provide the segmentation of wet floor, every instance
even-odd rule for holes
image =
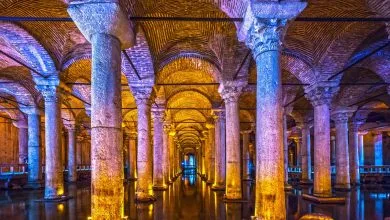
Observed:
[[[187,220],[194,219],[230,219],[234,220],[249,219],[254,211],[254,196],[253,185],[249,182],[244,182],[243,195],[248,202],[242,203],[223,203],[223,192],[210,190],[209,186],[195,175],[180,176],[167,191],[156,192],[157,200],[154,204],[138,204],[134,203],[135,193],[135,182],[127,184],[125,188],[125,213],[129,219],[153,219],[157,220],[164,219],[183,219]],[[80,183],[76,185],[67,185],[67,193],[75,198],[62,203],[38,203],[33,200],[43,197],[43,191],[0,191],[0,219],[19,220],[31,220],[38,219],[55,220],[60,219],[85,220],[90,214],[90,188],[88,183]],[[376,186],[371,189],[365,186],[340,195],[348,197],[345,205],[316,205],[302,199],[301,194],[310,189],[296,189],[286,195],[287,213],[288,219],[297,219],[304,214],[312,212],[320,212],[331,216],[335,219],[354,219],[382,220],[386,217],[390,217],[390,190],[380,186]]]

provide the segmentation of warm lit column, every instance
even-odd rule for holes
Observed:
[[[150,96],[152,88],[146,88],[137,87],[137,89],[133,89],[133,94],[135,98],[137,106],[138,112],[138,121],[137,126],[138,134],[137,167],[137,176],[138,174],[137,183],[137,200],[142,201],[151,201],[155,200],[153,189],[153,151],[151,143],[151,126],[150,122],[151,111]]]
[[[359,137],[358,130],[362,123],[356,121],[352,121],[349,126],[349,146],[350,166],[350,172],[351,184],[355,185],[360,184],[360,180],[359,161],[359,150],[358,141]]]
[[[137,132],[133,131],[132,130],[129,134],[129,138],[128,161],[128,178],[131,182],[132,181],[137,179],[137,137]]]
[[[204,173],[204,177],[206,180],[209,179],[209,175],[210,159],[210,155],[209,134],[208,130],[204,130],[206,131],[202,131],[202,133],[204,140]]]
[[[300,151],[301,147],[301,139],[299,137],[295,137],[297,138],[294,138],[294,142],[296,143],[296,150],[295,148],[296,156],[296,164],[295,164],[297,167],[301,167],[301,154],[300,156],[301,149]]]
[[[19,150],[18,157],[18,163],[21,164],[25,164],[26,160],[28,157],[28,126],[26,121],[24,120],[26,119],[21,119],[13,123],[14,126],[18,128],[18,152]]]
[[[219,111],[215,111],[216,116],[215,119],[215,170],[214,183],[212,187],[212,188],[216,190],[220,190],[225,189],[225,134],[224,130],[225,128],[224,122],[225,124],[225,118],[224,111],[218,110]]]
[[[40,114],[39,110],[35,107],[21,107],[21,111],[27,114],[28,124],[28,169],[28,181],[24,188],[31,188],[33,189],[42,187],[41,183],[42,179],[41,164],[42,159],[41,155],[40,136]]]
[[[66,124],[64,125],[68,132],[68,159],[67,163],[68,173],[68,182],[76,182],[77,180],[77,172],[76,147],[76,136],[75,131],[76,129],[74,124]]]
[[[251,180],[250,169],[249,162],[250,164],[249,149],[249,136],[252,131],[250,130],[243,130],[245,131],[241,131],[243,143],[242,155],[243,159],[243,172],[242,179],[245,180]]]
[[[364,135],[368,134],[366,133],[368,132],[359,132],[358,135],[358,144],[359,158],[359,162],[360,166],[364,166]]]
[[[306,96],[311,102],[314,108],[314,190],[313,192],[314,196],[323,197],[330,197],[332,194],[331,186],[330,147],[330,104],[337,85],[335,82],[321,82],[305,88]]]
[[[167,189],[167,187],[164,183],[164,159],[165,159],[163,154],[164,148],[163,138],[164,134],[163,128],[164,110],[165,109],[157,108],[153,108],[152,111],[152,116],[154,128],[153,143],[153,189],[158,190],[163,190]]]
[[[124,195],[123,182],[124,178],[123,165],[123,154],[122,113],[121,84],[121,50],[130,47],[133,43],[134,39],[134,35],[127,18],[116,1],[89,2],[79,1],[74,1],[68,5],[68,13],[86,39],[91,43],[92,51],[91,99],[91,214],[92,220],[101,219],[120,219],[124,217]]]
[[[170,125],[169,123],[165,121],[163,127],[163,169],[164,181],[164,185],[166,186],[170,183],[169,170],[170,159],[169,156],[169,133]]]
[[[382,166],[383,164],[383,147],[382,132],[378,131],[379,132],[373,132],[373,136],[374,150],[374,165],[377,166]]]
[[[175,145],[174,140],[176,133],[176,132],[172,126],[171,127],[169,133],[169,140],[168,138],[169,146],[169,170],[170,182],[173,182],[174,180],[174,161],[174,157]]]
[[[76,147],[76,164],[77,166],[82,164],[82,149],[83,143],[82,143],[84,139],[82,136],[77,136],[76,139],[77,140]]]
[[[208,171],[208,175],[207,173],[208,178],[207,182],[208,184],[212,184],[214,183],[215,171],[215,130],[214,119],[211,119],[211,122],[206,124],[206,128],[208,128],[209,134],[208,142],[209,142],[209,155],[208,163],[209,161]]]
[[[219,91],[225,103],[226,119],[226,173],[229,173],[226,177],[226,181],[225,198],[229,200],[236,200],[242,198],[241,179],[241,172],[240,139],[240,130],[239,111],[238,100],[242,90],[244,83],[236,81],[227,81],[220,85]]]
[[[38,84],[37,88],[42,94],[44,98],[45,104],[45,189],[44,198],[49,200],[54,199],[59,199],[64,193],[63,164],[61,156],[60,133],[60,125],[61,121],[60,106],[59,94],[57,90],[57,86],[60,81],[55,79],[46,81],[46,84]]]
[[[336,131],[336,175],[335,188],[342,189],[350,189],[350,178],[349,157],[349,153],[348,148],[349,144],[348,135],[348,118],[351,116],[352,112],[343,110],[337,110],[332,113],[332,118],[335,123]]]
[[[201,142],[201,167],[200,174],[201,172],[201,177],[204,178],[206,177],[206,166],[205,168],[206,164],[205,156],[206,148],[205,150],[206,146],[206,139],[203,135],[204,135],[202,131],[202,135],[200,138]]]
[[[303,123],[301,133],[302,131],[302,140],[301,155],[301,159],[302,161],[301,166],[302,174],[301,183],[305,184],[310,183],[312,182],[311,173],[311,144],[310,127],[308,123]]]

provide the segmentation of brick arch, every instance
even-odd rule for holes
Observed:
[[[30,92],[24,87],[17,82],[13,81],[8,81],[10,82],[4,83],[2,84],[0,88],[0,92],[7,94],[14,97],[17,101],[17,102],[21,103],[22,107],[32,106],[36,106],[35,100],[34,99]]]
[[[57,69],[54,61],[45,48],[32,36],[25,30],[15,24],[6,22],[0,22],[0,37],[7,41],[15,50],[15,51],[21,55],[26,63],[27,63],[38,72],[47,76],[57,74]]]
[[[63,57],[61,68],[62,71],[67,69],[68,68],[74,63],[80,60],[84,60],[87,59],[92,60],[92,49],[90,44],[80,44],[82,45],[77,45],[67,54]]]
[[[174,104],[178,104],[179,105],[184,102],[179,103],[181,102],[179,101],[188,101],[184,104],[192,104],[195,106],[197,105],[206,108],[211,108],[212,106],[212,101],[208,95],[201,92],[197,90],[191,89],[193,90],[183,90],[179,91],[176,93],[171,94],[171,96],[167,97],[167,106],[170,107]]]

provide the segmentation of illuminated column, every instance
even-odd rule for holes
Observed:
[[[331,163],[332,165],[336,163],[336,138],[335,136],[331,136],[330,138],[331,148]]]
[[[135,89],[133,89],[133,94],[135,98],[137,106],[138,112],[138,129],[138,139],[137,162],[137,189],[136,196],[138,201],[154,201],[155,199],[153,191],[153,151],[151,143],[151,130],[150,117],[151,115],[150,96],[152,89],[149,87],[138,87]]]
[[[166,186],[170,183],[169,168],[170,161],[169,154],[169,133],[170,125],[169,123],[165,121],[163,125],[163,169],[164,183]]]
[[[42,159],[41,153],[40,138],[40,114],[39,110],[35,107],[21,107],[21,111],[27,114],[28,124],[28,169],[28,181],[24,188],[30,188],[34,189],[42,187],[41,183],[42,181],[41,165]]]
[[[201,161],[202,165],[201,163],[201,177],[204,178],[206,177],[206,166],[205,168],[206,164],[205,156],[206,148],[206,137],[205,139],[204,135],[202,131],[202,136],[200,137],[201,143],[201,159],[202,157]]]
[[[374,160],[375,158],[374,165],[377,166],[383,166],[383,145],[382,136],[382,132],[378,131],[379,132],[373,132],[374,151]]]
[[[359,162],[360,166],[364,166],[364,135],[368,134],[366,133],[368,132],[359,132],[358,135],[358,144],[359,158]]]
[[[82,143],[84,139],[82,136],[77,136],[76,138],[77,142],[76,147],[76,163],[77,165],[81,165],[82,163]]]
[[[137,138],[137,133],[136,131],[132,131],[129,133],[129,137],[128,162],[128,179],[131,181],[137,180],[137,142],[136,144]]]
[[[23,119],[21,119],[13,123],[14,126],[18,128],[18,143],[19,147],[18,148],[19,152],[18,157],[18,163],[21,164],[25,164],[25,162],[28,157],[28,127],[27,122]]]
[[[73,124],[64,124],[64,125],[68,132],[68,165],[67,163],[68,171],[68,182],[76,182],[77,180],[77,169],[76,150],[76,144],[75,125]]]
[[[205,130],[206,131],[202,131],[202,133],[204,140],[204,173],[204,177],[206,180],[206,182],[209,178],[208,174],[209,176],[210,159],[210,153],[209,136],[209,131]]]
[[[360,184],[359,160],[359,150],[358,141],[359,137],[358,130],[362,123],[356,121],[352,121],[349,126],[350,126],[349,131],[349,146],[350,166],[350,170],[351,184],[355,185]]]
[[[225,198],[229,200],[238,200],[242,198],[241,179],[241,172],[240,139],[240,130],[239,111],[238,100],[241,93],[243,87],[245,83],[237,81],[228,81],[220,84],[219,91],[225,103],[226,119],[226,173],[229,173],[226,176],[226,181]]]
[[[225,144],[225,112],[221,110],[217,111],[215,111],[216,116],[217,115],[215,123],[215,172],[214,183],[212,187],[212,189],[217,190],[224,190],[225,188],[225,163],[226,165],[225,158],[225,149],[226,151]]]
[[[60,125],[61,121],[60,108],[60,98],[57,89],[59,82],[58,78],[50,80],[39,82],[37,87],[44,97],[45,105],[45,174],[45,187],[44,198],[48,200],[52,200],[59,199],[63,196],[64,192],[63,165],[61,156],[60,133]]]
[[[292,186],[288,183],[288,168],[289,162],[288,157],[289,159],[288,150],[288,138],[287,119],[287,114],[291,112],[290,107],[287,111],[287,109],[284,109],[283,120],[283,149],[284,173],[284,186],[285,190],[292,190]]]
[[[302,128],[302,141],[301,154],[302,166],[301,164],[302,176],[301,183],[304,184],[312,183],[311,172],[311,142],[310,129],[310,125],[307,123],[303,123]]]
[[[168,141],[169,143],[169,158],[170,158],[169,162],[170,182],[173,182],[174,180],[174,174],[175,176],[174,169],[174,159],[175,145],[174,140],[176,133],[172,125],[169,132],[169,137]]]
[[[167,189],[167,187],[164,183],[164,159],[165,159],[163,154],[164,148],[163,138],[164,134],[163,128],[164,110],[165,109],[157,108],[153,108],[152,111],[152,117],[154,125],[153,146],[154,150],[153,151],[153,189],[158,190],[163,190]]]
[[[244,130],[246,131],[241,131],[243,142],[243,148],[242,152],[243,154],[243,174],[242,176],[243,180],[251,180],[250,169],[249,164],[250,160],[249,153],[249,134],[253,131],[249,130]]]
[[[86,39],[91,43],[92,49],[91,103],[91,215],[92,219],[120,219],[124,217],[124,195],[123,182],[124,178],[123,165],[123,147],[122,120],[121,79],[121,50],[130,47],[133,43],[134,34],[131,29],[130,24],[126,16],[122,11],[119,4],[114,1],[105,1],[101,2],[97,1],[88,2],[80,1],[76,1],[69,4],[68,9],[68,13]]]
[[[215,130],[214,119],[211,119],[211,122],[206,124],[206,128],[208,128],[209,136],[208,140],[209,144],[208,146],[209,150],[209,155],[208,163],[209,161],[208,171],[208,175],[207,173],[208,178],[207,182],[208,184],[212,184],[214,183],[215,171]]]
[[[301,154],[300,156],[301,148],[301,139],[299,137],[295,137],[293,138],[295,143],[296,143],[296,150],[295,148],[296,156],[296,162],[295,166],[300,167],[301,167]]]
[[[306,98],[310,100],[314,108],[314,189],[313,194],[317,197],[332,197],[331,182],[330,139],[330,106],[331,100],[336,90],[337,83],[333,82],[321,82],[305,88]]]
[[[353,110],[337,110],[332,113],[333,122],[335,122],[336,132],[336,177],[335,188],[342,189],[350,189],[350,173],[349,152],[348,148],[349,144],[348,135],[348,117],[352,116]]]

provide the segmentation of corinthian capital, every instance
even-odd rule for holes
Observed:
[[[244,82],[234,81],[228,81],[221,84],[218,90],[225,102],[225,103],[236,102],[237,102],[242,92],[242,90],[245,85],[245,83]]]
[[[152,108],[151,112],[152,116],[152,119],[155,121],[161,122],[161,124],[164,120],[165,114],[165,110],[161,108]]]
[[[337,82],[329,81],[331,82],[327,81],[325,82],[321,82],[305,87],[305,97],[311,102],[313,106],[317,106],[327,104],[325,105],[330,105],[331,102],[333,97],[338,90],[339,89],[337,86]]]
[[[133,88],[132,91],[134,97],[137,105],[150,105],[150,97],[152,90],[152,88],[150,87],[146,87],[142,88],[138,87],[137,88]]]
[[[50,85],[37,85],[36,87],[41,93],[46,103],[47,102],[58,102],[59,98],[57,87],[58,86]]]

